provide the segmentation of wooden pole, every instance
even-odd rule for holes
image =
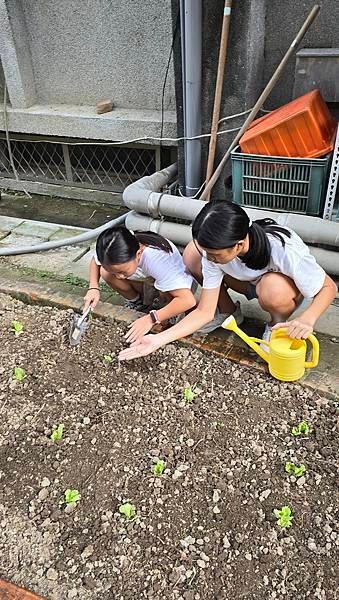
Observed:
[[[218,127],[223,84],[226,59],[230,19],[232,4],[232,0],[225,0],[220,44],[215,94],[211,130],[206,177],[206,185],[211,178],[213,171],[216,148]],[[210,189],[205,199],[210,200]]]
[[[296,50],[298,46],[319,12],[320,8],[320,5],[315,5],[311,11],[277,68],[248,116],[240,130],[231,144],[205,188],[201,196],[204,200],[208,197],[211,190],[221,174],[224,167],[231,154],[231,152],[237,145],[240,139],[248,127],[255,117],[276,84],[286,64],[292,55]]]

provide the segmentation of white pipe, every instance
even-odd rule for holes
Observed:
[[[150,230],[170,239],[176,244],[180,246],[185,246],[192,239],[191,226],[174,223],[158,220],[148,216],[138,214],[134,212],[130,212],[126,219],[126,226],[133,231],[145,231]],[[314,255],[318,263],[323,267],[325,271],[333,275],[339,276],[339,256],[338,252],[331,251],[313,247],[309,247],[311,254]]]
[[[129,209],[157,218],[164,216],[186,220],[191,222],[205,205],[205,201],[186,197],[180,197],[168,194],[163,194],[157,191],[167,184],[170,179],[176,176],[176,166],[172,165],[167,168],[150,176],[142,178],[128,186],[123,193],[123,201]],[[266,218],[272,218],[281,225],[290,227],[307,243],[315,243],[333,246],[339,246],[339,223],[332,221],[324,220],[320,218],[292,213],[285,213],[245,208],[246,212],[252,220]]]

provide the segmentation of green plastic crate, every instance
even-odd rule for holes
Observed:
[[[256,155],[242,153],[238,147],[231,152],[233,200],[243,206],[264,209],[269,209],[284,212],[291,212],[310,215],[319,215],[322,209],[325,193],[330,160],[330,154],[323,158],[312,159],[279,157]]]

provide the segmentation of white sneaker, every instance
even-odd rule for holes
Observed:
[[[196,332],[196,334],[201,335],[205,335],[215,330],[220,327],[226,318],[230,316],[230,314],[224,313],[220,313],[219,309],[217,309],[214,319],[205,325]],[[236,304],[236,309],[232,315],[235,319],[239,326],[243,321],[244,317],[241,310],[241,306],[239,300],[234,304]]]
[[[267,322],[262,336],[263,341],[271,342],[270,341],[272,333],[272,326],[270,326]],[[269,352],[270,349],[268,345],[262,343],[261,345],[260,343],[260,347],[267,352]]]

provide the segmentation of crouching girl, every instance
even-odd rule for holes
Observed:
[[[85,298],[84,311],[91,304],[94,309],[100,298],[100,290],[99,286],[100,276],[114,290],[123,296],[126,300],[125,306],[137,310],[144,306],[143,289],[145,280],[151,280],[161,299],[164,306],[158,310],[149,310],[148,314],[139,318],[132,324],[126,337],[127,341],[133,342],[149,332],[154,325],[166,322],[193,308],[196,304],[194,296],[191,290],[192,278],[185,266],[178,250],[173,243],[159,235],[151,232],[142,232],[134,234],[125,227],[113,227],[102,232],[96,242],[96,252],[90,264],[90,279],[89,288]]]

